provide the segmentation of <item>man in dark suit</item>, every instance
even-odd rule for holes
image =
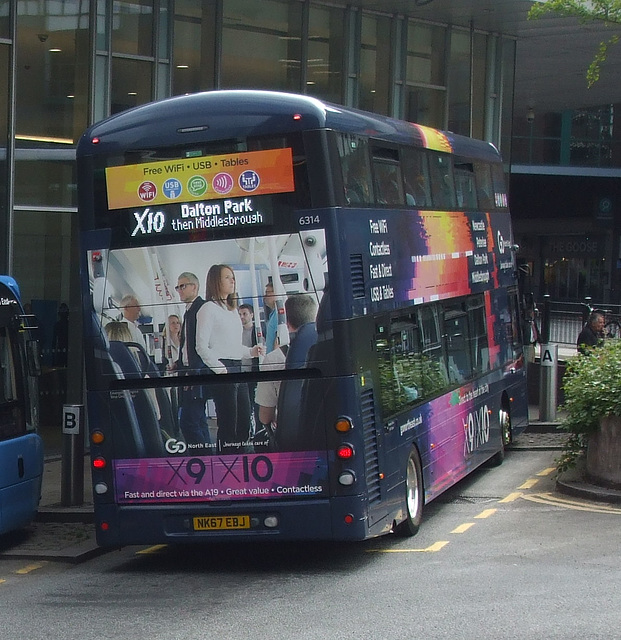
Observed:
[[[199,282],[197,276],[190,272],[185,272],[179,275],[177,284],[175,288],[181,300],[186,306],[180,338],[180,354],[177,363],[177,369],[181,375],[195,373],[206,367],[196,350],[196,316],[198,311],[205,302],[199,295]],[[179,425],[187,444],[205,444],[211,442],[205,410],[206,399],[205,390],[201,384],[183,387],[181,391]]]

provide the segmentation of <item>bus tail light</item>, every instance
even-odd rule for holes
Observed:
[[[302,119],[302,115],[298,113],[297,113],[293,115],[293,120],[298,121],[300,121]]]
[[[351,486],[355,483],[356,479],[354,472],[350,470],[346,470],[341,473],[338,478],[339,483],[344,486]]]
[[[105,458],[104,458],[100,456],[93,459],[92,464],[94,469],[101,470],[105,468],[107,464]]]
[[[98,144],[100,142],[100,138],[96,137],[95,137],[91,139],[92,144]]]
[[[342,460],[348,460],[354,458],[354,449],[352,445],[348,444],[342,444],[337,448],[336,453],[337,457]]]
[[[354,518],[352,514],[346,514],[344,517],[344,522],[347,524],[351,524],[354,522]]]
[[[101,521],[103,522],[100,522],[99,526],[102,531],[108,531],[110,527],[109,523],[105,521]]]
[[[340,416],[335,424],[335,429],[340,433],[346,433],[352,429],[353,425],[351,419],[345,416]]]

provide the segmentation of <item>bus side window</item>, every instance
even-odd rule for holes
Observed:
[[[445,363],[444,352],[441,337],[439,308],[438,304],[419,308],[418,312],[419,324],[421,328],[422,351],[421,351],[426,373],[424,388],[425,397],[433,396],[443,390],[448,385],[448,377]]]
[[[405,202],[401,172],[399,164],[378,159],[374,157],[373,164],[375,191],[378,204],[403,206]]]
[[[451,383],[460,384],[472,376],[472,364],[467,342],[468,328],[467,315],[463,310],[461,304],[447,306],[444,311],[444,338],[446,346],[448,375]]]
[[[346,202],[351,205],[360,204],[369,205],[374,203],[369,157],[368,143],[366,139],[354,135],[342,134],[337,134],[337,144],[340,157],[344,189]]]
[[[402,151],[402,163],[404,176],[406,204],[409,206],[423,207],[429,207],[431,204],[430,191],[431,193],[427,159],[427,155],[424,150],[407,148]]]
[[[465,209],[472,210],[477,208],[477,199],[474,170],[472,163],[462,162],[455,162],[454,169],[455,191],[456,192],[457,206],[461,209]]]
[[[470,348],[470,353],[473,364],[473,368],[476,373],[484,373],[490,370],[490,359],[487,332],[487,327],[484,302],[482,295],[477,295],[467,300],[467,309],[469,330],[468,337]]]
[[[415,314],[409,314],[404,316],[392,319],[389,326],[385,324],[378,324],[376,328],[376,346],[380,375],[380,394],[382,406],[385,416],[404,410],[424,397],[424,369],[421,357],[420,346],[420,333]]]
[[[494,199],[494,188],[492,180],[491,165],[484,162],[474,162],[474,169],[478,201],[480,209],[484,211],[489,211],[495,209],[496,205]]]
[[[429,152],[429,165],[432,193],[433,206],[440,209],[451,210],[456,208],[455,189],[453,175],[452,157],[448,154],[444,154]]]

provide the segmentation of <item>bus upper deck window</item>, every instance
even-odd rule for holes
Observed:
[[[346,202],[351,205],[373,203],[373,195],[368,146],[367,140],[354,135],[340,134],[337,139],[341,163]]]
[[[374,159],[373,166],[375,177],[375,191],[378,204],[393,205],[403,205],[405,202],[403,190],[403,185],[399,165]]]
[[[407,206],[427,207],[431,205],[429,173],[426,152],[422,149],[404,149],[403,153],[402,162],[406,194],[405,194]]]
[[[429,166],[432,189],[433,206],[442,209],[452,209],[456,208],[455,188],[453,174],[452,158],[448,154],[430,153]]]

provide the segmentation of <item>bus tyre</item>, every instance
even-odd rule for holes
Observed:
[[[406,519],[397,526],[397,533],[406,536],[412,536],[417,533],[421,525],[423,509],[423,484],[422,467],[419,455],[416,449],[412,448],[407,461],[405,477],[405,491]]]
[[[497,466],[501,465],[505,457],[505,447],[512,442],[512,430],[509,412],[503,408],[499,412],[499,423],[501,431],[501,449],[490,459],[489,464],[492,466]]]

